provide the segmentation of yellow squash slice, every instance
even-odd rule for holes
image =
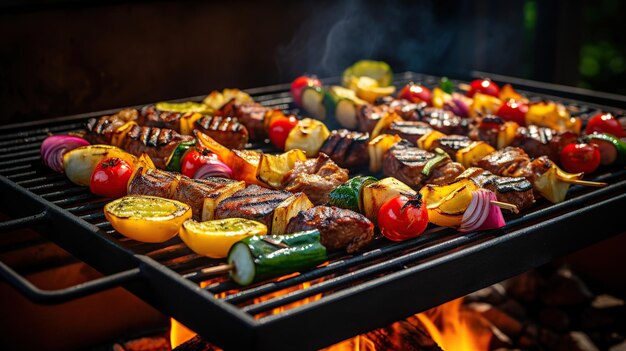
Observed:
[[[214,258],[223,258],[227,256],[232,245],[238,241],[248,236],[257,235],[267,235],[267,227],[263,224],[253,220],[238,218],[223,219],[201,222],[190,220],[184,222],[180,232],[180,236],[187,246],[197,254]]]

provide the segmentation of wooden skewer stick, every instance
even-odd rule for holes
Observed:
[[[459,89],[465,91],[469,91],[471,88],[472,87],[468,84],[464,83],[459,83],[458,86]]]
[[[599,187],[603,187],[608,185],[608,183],[602,182],[585,181],[583,180],[575,179],[559,178],[559,180],[565,183],[580,185],[584,186]]]
[[[514,213],[519,213],[519,210],[517,206],[513,204],[503,202],[492,200],[490,202],[491,204],[499,207],[502,209],[508,210]]]
[[[230,264],[224,264],[222,265],[221,265],[205,268],[201,270],[201,273],[207,275],[217,275],[227,273],[234,269],[234,265]]]

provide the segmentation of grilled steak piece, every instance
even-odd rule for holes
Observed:
[[[519,177],[526,177],[530,176],[530,173],[526,166],[530,163],[530,158],[522,149],[515,147],[507,147],[501,150],[498,150],[486,156],[475,164],[479,167],[489,171],[494,174],[502,176]]]
[[[493,147],[498,149],[498,136],[499,128],[506,122],[499,117],[490,115],[483,117],[479,117],[475,119],[476,123],[470,125],[470,129],[468,135],[471,140],[478,141],[482,141],[487,143]]]
[[[110,144],[113,136],[117,129],[129,121],[135,121],[139,115],[136,109],[124,109],[113,115],[109,116],[104,116],[97,118],[91,118],[87,121],[85,126],[87,130],[87,132],[84,137],[88,141],[92,144]]]
[[[427,106],[426,103],[421,103],[417,104],[403,99],[396,99],[392,97],[384,97],[378,99],[374,105],[366,104],[360,107],[357,111],[358,130],[362,132],[371,132],[380,118],[381,118],[387,113],[395,113],[405,120],[417,121],[422,120],[422,110]]]
[[[462,179],[466,178],[472,180],[477,186],[491,191],[495,193],[498,201],[500,201],[516,205],[519,210],[526,208],[534,203],[533,188],[531,183],[525,177],[504,177],[495,175],[490,172],[480,168],[474,167],[468,169],[457,178]]]
[[[210,177],[206,179],[192,179],[183,175],[172,194],[171,198],[189,205],[192,210],[193,218],[196,220],[200,220],[202,216],[202,211],[205,198],[210,196],[214,192],[219,189],[230,184],[237,182],[236,180],[214,177]]]
[[[321,147],[320,152],[329,155],[331,159],[341,167],[351,168],[369,164],[369,154],[367,150],[367,145],[369,141],[369,134],[365,133],[349,131],[345,129],[341,129],[339,130],[334,130]]]
[[[140,169],[135,174],[128,186],[128,195],[145,195],[156,196],[166,198],[172,198],[172,195],[178,184],[182,176],[182,175],[155,169],[150,169],[143,171]]]
[[[162,128],[166,128],[174,130],[180,133],[180,120],[185,113],[158,110],[155,105],[149,105],[142,108],[139,115],[139,124],[147,126]]]
[[[294,193],[299,192],[305,193],[312,203],[316,205],[327,204],[330,192],[338,186],[348,180],[348,170],[339,167],[336,163],[332,161],[328,155],[321,153],[316,159],[309,159],[305,161],[296,161],[294,168],[285,175],[283,179],[283,184],[286,190]]]
[[[454,134],[463,135],[467,135],[469,132],[470,124],[471,120],[467,118],[463,118],[455,115],[449,111],[437,108],[427,107],[422,110],[422,116],[421,121],[428,123],[433,129],[448,135]]]
[[[215,214],[216,219],[231,218],[243,218],[256,220],[265,224],[269,228],[271,228],[273,213],[276,207],[283,201],[292,195],[286,191],[271,190],[255,185],[251,185],[239,191],[238,191],[218,204]]]
[[[392,122],[390,126],[381,133],[385,134],[389,134],[391,135],[396,134],[402,138],[407,140],[414,144],[417,144],[417,140],[423,136],[434,130],[429,124],[418,121],[412,120],[410,121],[400,121]]]
[[[245,126],[243,126],[235,117],[209,116],[205,116],[195,121],[194,127],[214,139],[221,144],[232,149],[242,149],[248,141],[248,132]]]
[[[464,171],[464,167],[460,163],[452,162],[448,157],[434,165],[428,176],[421,172],[431,159],[434,159],[437,155],[434,153],[420,149],[412,145],[408,141],[404,140],[395,145],[385,154],[383,162],[383,173],[387,176],[392,176],[412,187],[419,190],[425,183],[434,184],[444,184],[453,180]]]
[[[288,224],[286,231],[288,233],[293,233],[301,231],[316,229],[320,230],[320,236],[321,244],[325,246],[328,250],[346,249],[349,254],[360,250],[370,243],[374,234],[374,226],[372,222],[364,216],[353,211],[335,207],[321,206],[317,206],[312,208],[302,211],[296,216],[292,218]]]
[[[181,135],[172,129],[143,126],[136,125],[132,127],[126,137],[125,143],[122,146],[123,149],[132,154],[138,156],[145,152],[149,155],[157,168],[165,168],[168,159],[180,142],[193,140],[193,136]]]
[[[238,102],[233,98],[219,109],[216,113],[217,116],[230,117],[236,117],[240,123],[242,123],[247,129],[252,140],[262,140],[268,137],[264,125],[265,116],[271,109],[255,102]]]
[[[551,160],[556,161],[560,158],[560,152],[565,145],[577,142],[577,136],[572,132],[564,132],[560,133],[554,130],[549,128],[532,125],[526,127],[519,127],[513,140],[511,146],[520,147],[532,158],[536,158],[545,155]]]
[[[441,149],[454,159],[456,159],[456,155],[457,151],[470,145],[471,141],[469,137],[460,135],[448,135],[435,140],[432,144],[431,151],[437,148]]]
[[[377,123],[385,114],[389,112],[387,105],[376,106],[368,104],[365,104],[358,107],[356,112],[357,122],[357,127],[358,131],[363,132],[371,133]]]

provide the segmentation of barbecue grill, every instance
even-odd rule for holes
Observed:
[[[0,187],[3,199],[0,210],[12,219],[0,223],[1,235],[12,235],[19,228],[32,228],[104,274],[100,279],[57,291],[43,291],[34,286],[8,266],[0,262],[0,272],[5,280],[30,299],[43,304],[61,303],[117,286],[122,286],[164,313],[177,319],[211,342],[225,349],[278,350],[319,348],[388,324],[505,279],[622,232],[626,229],[619,212],[626,206],[626,170],[614,168],[595,174],[594,180],[610,183],[607,187],[595,189],[572,186],[565,201],[554,206],[541,199],[529,211],[508,217],[507,225],[501,229],[463,234],[448,228],[431,228],[415,239],[397,243],[378,238],[362,254],[335,253],[328,264],[299,274],[263,282],[247,287],[239,287],[224,277],[210,277],[202,270],[223,262],[193,254],[178,238],[159,244],[140,243],[126,238],[115,231],[104,217],[102,209],[106,200],[90,194],[88,189],[73,185],[64,175],[55,173],[41,164],[39,150],[42,140],[50,133],[64,133],[81,130],[87,118],[116,112],[102,111],[50,120],[0,127]],[[601,110],[621,114],[621,110],[580,100],[591,100],[614,106],[624,106],[624,98],[604,95],[580,95],[580,91],[522,81],[513,81],[517,87],[525,87],[530,98],[562,101],[576,115],[585,118]],[[287,84],[247,90],[258,103],[294,112]],[[440,78],[408,72],[396,75],[395,85],[402,85],[412,80],[435,86]],[[254,148],[268,149],[270,145],[253,145]],[[500,81],[511,81],[506,77],[494,77]],[[202,289],[197,283],[208,280]],[[200,101],[202,97],[186,99]]]

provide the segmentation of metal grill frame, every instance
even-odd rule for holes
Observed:
[[[23,171],[0,160],[0,184],[3,200],[0,209],[16,219],[0,224],[0,235],[20,227],[30,227],[106,275],[99,280],[56,292],[38,291],[4,264],[0,265],[2,276],[31,298],[41,303],[58,303],[118,285],[122,286],[167,315],[174,317],[210,341],[225,349],[271,350],[316,349],[388,324],[513,276],[620,233],[626,228],[620,216],[620,208],[626,207],[626,170],[614,170],[597,178],[611,184],[603,189],[590,190],[574,187],[570,190],[575,196],[557,205],[537,205],[529,212],[509,220],[504,228],[492,231],[463,234],[444,228],[433,228],[426,235],[401,243],[383,243],[364,253],[334,259],[330,265],[305,272],[299,276],[278,282],[271,281],[231,294],[224,300],[213,295],[236,287],[227,282],[202,289],[194,282],[201,278],[193,273],[183,275],[155,260],[125,247],[100,227],[89,222],[89,215],[80,217],[9,180],[10,173]],[[0,127],[0,155],[9,154],[2,141],[20,129],[54,128],[72,125],[91,117],[114,113],[117,109],[30,123]],[[259,304],[239,308],[236,303],[279,289],[333,274],[338,272],[344,273],[315,285]],[[287,84],[247,90],[260,102],[286,109],[292,108]],[[284,304],[327,291],[333,291],[320,299],[275,315],[255,319],[253,315]],[[397,76],[400,82],[411,80],[433,83],[437,78],[408,72]],[[617,111],[609,107],[583,103],[596,109]],[[39,157],[34,157],[24,170],[33,168]],[[58,195],[81,194],[80,189]],[[553,96],[561,93],[552,88]],[[541,95],[563,101],[569,100]],[[198,100],[202,97],[181,100]],[[614,101],[617,107],[623,102]]]

